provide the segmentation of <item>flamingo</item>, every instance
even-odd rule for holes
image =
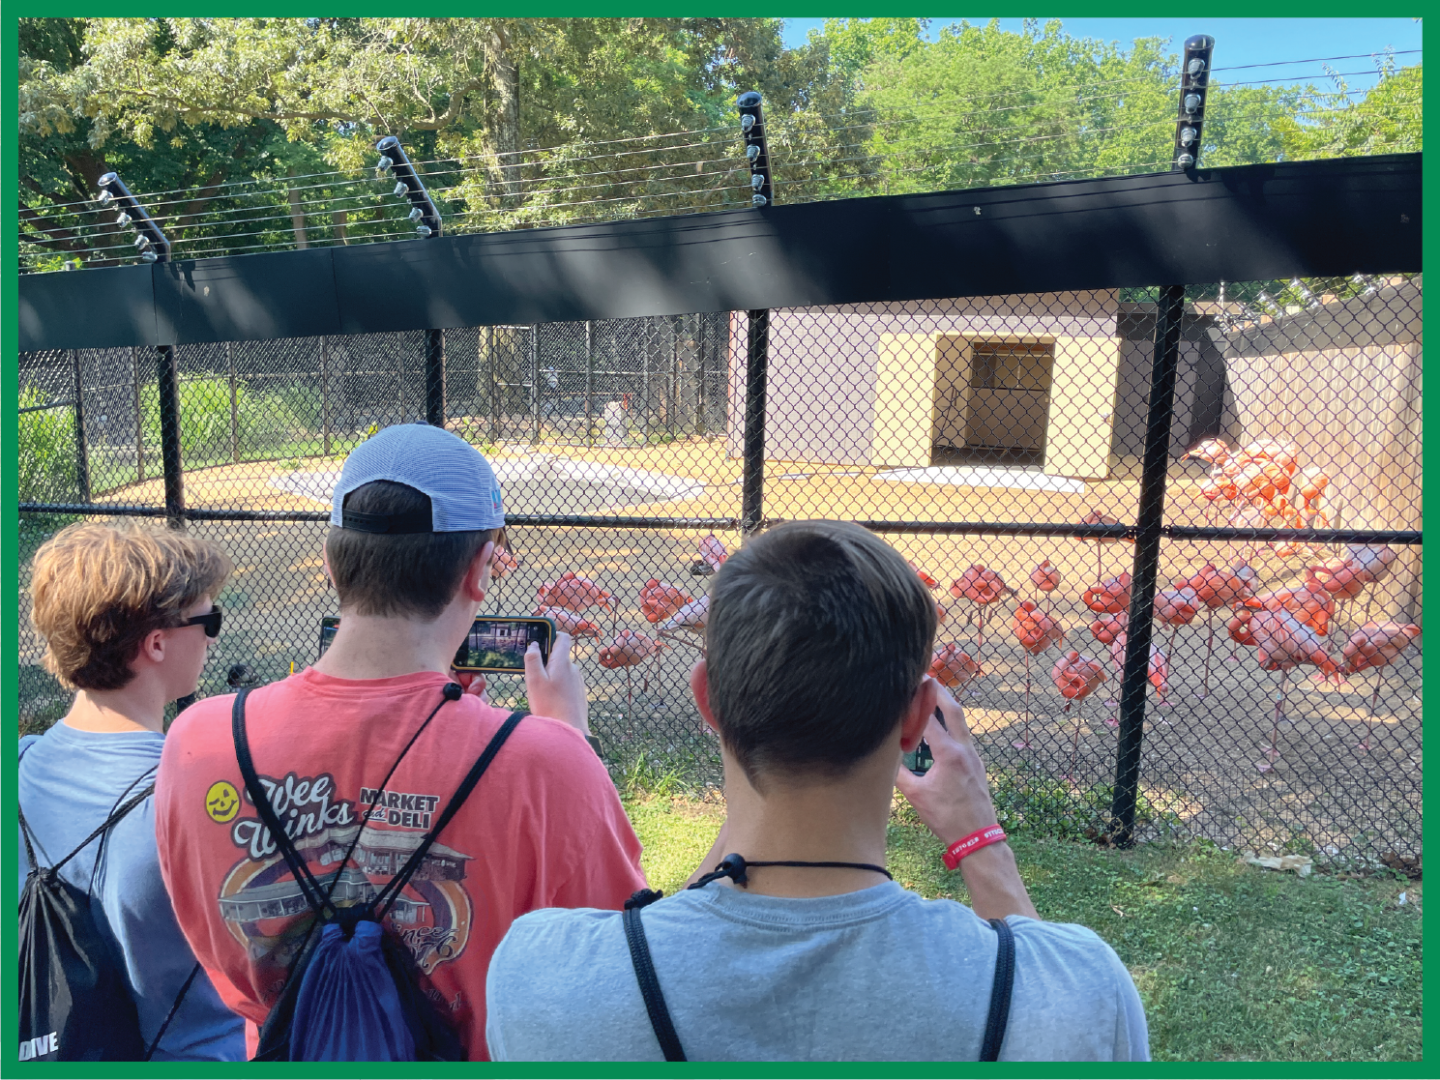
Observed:
[[[1061,579],[1059,570],[1053,567],[1048,557],[1037,565],[1031,572],[1030,580],[1037,590],[1047,595],[1047,614],[1052,610],[1051,605],[1048,601],[1049,594],[1058,588]]]
[[[1371,668],[1377,669],[1376,684],[1369,710],[1365,737],[1358,746],[1359,751],[1368,752],[1370,737],[1373,732],[1375,711],[1384,678],[1383,669],[1393,663],[1398,657],[1421,632],[1419,625],[1394,622],[1367,622],[1353,632],[1342,651],[1343,660],[1342,674],[1353,674]]]
[[[607,611],[611,611],[612,594],[603,590],[593,582],[566,570],[557,581],[542,584],[537,595],[537,604],[542,606],[559,607],[572,611],[581,612],[598,605]]]
[[[1241,601],[1244,606],[1274,611],[1283,610],[1292,614],[1302,623],[1312,628],[1322,636],[1328,634],[1329,622],[1335,612],[1335,600],[1330,594],[1307,578],[1301,585],[1267,592]]]
[[[973,679],[984,675],[983,669],[975,661],[962,651],[958,644],[953,642],[942,645],[934,651],[928,674],[943,685],[951,689],[961,688]]]
[[[1026,672],[1025,723],[1023,738],[1013,744],[1018,749],[1024,749],[1029,747],[1031,677],[1030,672],[1031,657],[1039,655],[1052,645],[1063,642],[1065,638],[1065,629],[1047,614],[1041,612],[1033,601],[1025,600],[1018,605],[1013,619],[1013,631],[1024,651]]]
[[[1091,512],[1081,519],[1080,524],[1085,525],[1118,525],[1122,524],[1119,519],[1103,514],[1097,510]],[[1115,539],[1107,537],[1095,538],[1097,557],[1097,578],[1103,575],[1102,549],[1100,544],[1115,543]]]
[[[573,638],[591,637],[596,639],[599,635],[599,628],[596,623],[582,620],[579,615],[566,609],[541,606],[533,610],[533,615],[551,619],[556,625],[557,630],[570,634]]]
[[[494,552],[491,563],[491,579],[497,582],[511,572],[519,567],[519,561],[508,549],[497,547]]]
[[[1170,669],[1168,655],[1152,641],[1150,645],[1147,672],[1147,679],[1158,692],[1160,704],[1167,705]],[[1117,634],[1111,644],[1111,659],[1118,673],[1117,677],[1123,681],[1126,650],[1128,642],[1128,632],[1122,631]],[[1107,726],[1117,726],[1118,718],[1113,721],[1107,719]]]
[[[907,564],[914,570],[919,578],[926,587],[930,589],[934,589],[939,587],[940,582],[927,572],[916,565],[913,561],[907,560]]]
[[[1195,589],[1185,586],[1156,593],[1153,608],[1153,620],[1172,629],[1167,648],[1173,656],[1175,637],[1180,626],[1189,625],[1194,619],[1202,604]],[[1162,700],[1161,705],[1166,707],[1170,704]]]
[[[1204,699],[1208,694],[1208,678],[1214,638],[1213,619],[1214,611],[1227,604],[1235,604],[1252,596],[1257,574],[1246,562],[1236,560],[1226,572],[1219,571],[1213,563],[1207,563],[1195,574],[1188,578],[1177,579],[1174,583],[1176,588],[1192,588],[1206,608],[1207,647],[1202,688],[1199,698]]]
[[[951,595],[958,599],[962,598],[970,600],[976,604],[978,609],[977,656],[983,661],[985,607],[998,601],[1002,596],[1014,592],[998,573],[979,564],[974,564],[958,579],[952,582],[950,589]]]
[[[1343,684],[1343,678],[1338,667],[1324,650],[1320,637],[1311,626],[1301,622],[1291,610],[1280,608],[1253,607],[1249,622],[1249,634],[1257,648],[1257,659],[1262,670],[1282,672],[1281,685],[1277,691],[1270,746],[1265,752],[1269,761],[1256,766],[1262,772],[1270,771],[1280,754],[1278,743],[1278,725],[1286,707],[1289,687],[1289,672],[1301,664],[1311,664],[1319,668],[1316,677],[1322,681],[1333,677],[1338,686]],[[1256,600],[1246,601],[1247,606],[1256,605]]]
[[[1082,600],[1089,609],[1098,613],[1115,613],[1128,610],[1131,600],[1132,578],[1130,572],[1123,572],[1116,577],[1104,580],[1087,588],[1082,595]]]
[[[663,584],[654,578],[647,580],[639,595],[642,614],[647,621],[653,624],[669,618],[686,605],[694,602],[694,598],[673,585]]]
[[[691,566],[692,573],[702,576],[713,575],[728,558],[728,552],[724,544],[712,533],[705,536],[699,543],[699,556]]]
[[[1376,583],[1388,576],[1392,564],[1398,557],[1398,553],[1387,545],[1352,545],[1347,546],[1344,557],[1307,569],[1307,580],[1315,580],[1328,592],[1332,593],[1337,601],[1351,601],[1359,596],[1367,584]],[[1368,619],[1373,592],[1367,599],[1365,621]]]
[[[625,668],[627,679],[627,705],[633,704],[631,668],[653,656],[658,656],[659,651],[666,647],[663,643],[647,636],[627,629],[623,629],[616,633],[610,645],[600,648],[598,658],[601,666],[608,669]],[[648,676],[642,686],[642,692],[648,689]]]
[[[1076,650],[1070,650],[1061,657],[1054,666],[1051,673],[1052,680],[1067,702],[1063,711],[1068,712],[1072,704],[1082,703],[1107,677],[1100,663],[1087,655],[1083,655]],[[1073,780],[1078,750],[1078,743],[1083,711],[1077,707],[1076,724],[1072,745],[1072,755],[1068,777]]]
[[[706,626],[710,601],[708,594],[679,608],[658,625],[661,634],[682,629],[693,632],[702,631]]]

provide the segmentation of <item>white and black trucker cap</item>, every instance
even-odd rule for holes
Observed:
[[[501,490],[488,461],[478,450],[457,435],[425,423],[389,426],[354,449],[346,459],[332,496],[331,525],[376,534],[395,534],[489,530],[502,528],[505,523]],[[430,514],[413,516],[368,514],[344,510],[346,497],[361,486],[382,479],[414,488],[430,498]]]

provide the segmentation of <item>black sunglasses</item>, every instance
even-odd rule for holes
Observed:
[[[213,606],[211,612],[190,618],[181,623],[179,627],[185,627],[193,625],[202,625],[207,637],[213,639],[218,638],[222,623],[222,611],[218,604]]]

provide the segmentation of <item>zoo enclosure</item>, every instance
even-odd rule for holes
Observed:
[[[499,587],[499,603],[528,606],[542,583],[571,568],[616,594],[618,624],[652,633],[636,603],[651,576],[701,595],[704,583],[689,575],[700,537],[712,531],[730,544],[778,519],[820,516],[855,518],[880,531],[940,582],[941,642],[964,646],[986,672],[961,690],[1010,812],[1106,833],[1128,768],[1141,832],[1169,827],[1229,842],[1306,843],[1337,858],[1417,857],[1419,796],[1418,643],[1389,668],[1357,675],[1347,689],[1320,689],[1224,656],[1199,626],[1154,628],[1169,667],[1167,712],[1142,663],[1123,678],[1117,733],[1108,729],[1099,695],[1066,713],[1048,677],[1055,648],[1029,662],[1011,627],[1015,598],[993,606],[948,593],[970,565],[985,564],[1068,629],[1067,646],[1124,668],[1089,632],[1083,587],[1132,569],[1135,614],[1159,586],[1205,562],[1247,557],[1268,589],[1340,550],[1278,554],[1285,544],[1390,543],[1403,555],[1324,637],[1333,656],[1362,617],[1420,622],[1418,464],[1420,343],[1418,257],[1345,251],[1349,265],[1398,273],[1323,281],[1296,255],[1290,268],[1309,281],[1255,280],[1179,290],[1106,287],[765,307],[682,317],[645,317],[614,321],[616,336],[665,344],[696,340],[696,371],[723,372],[725,397],[700,430],[663,427],[664,442],[630,426],[614,447],[597,430],[547,422],[541,379],[526,409],[478,410],[462,390],[494,352],[485,327],[447,329],[439,358],[421,331],[344,335],[350,370],[387,372],[332,413],[311,371],[328,371],[334,336],[30,352],[22,359],[23,417],[45,418],[61,464],[20,508],[29,515],[164,515],[227,544],[241,566],[226,602],[229,652],[207,674],[206,692],[222,692],[229,663],[245,660],[267,679],[313,658],[313,627],[331,606],[318,570],[326,472],[375,423],[438,418],[492,452],[519,524],[521,569]],[[596,697],[596,727],[616,757],[644,752],[705,774],[716,758],[684,700],[684,636],[632,674],[584,660]],[[1302,468],[1335,473],[1318,502],[1330,531],[1283,528],[1242,500],[1204,500],[1205,467],[1180,458],[1204,437],[1222,437],[1231,449],[1267,437],[1298,441]],[[586,321],[561,321],[516,336],[533,355],[549,340],[582,341]],[[1061,572],[1062,586],[1047,598],[1027,585],[1028,571],[1044,557]],[[22,698],[43,702],[32,637],[22,651]],[[247,376],[213,400],[221,356]],[[133,409],[134,446],[109,418]],[[1363,756],[1349,750],[1374,725],[1378,734]],[[1092,510],[1121,524],[1081,525]],[[1143,552],[1096,542],[1132,538]],[[641,412],[664,415],[647,395]]]

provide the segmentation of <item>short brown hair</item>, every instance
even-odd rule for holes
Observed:
[[[130,667],[145,636],[155,630],[175,627],[183,623],[185,611],[204,595],[214,598],[234,568],[230,558],[216,544],[175,531],[144,528],[129,524],[74,523],[38,548],[33,561],[32,622],[47,643],[43,664],[67,689],[119,690],[134,677]]]
[[[496,530],[401,534],[378,534],[334,527],[327,537],[326,550],[330,571],[342,608],[367,616],[395,616],[434,620],[454,598],[469,566],[486,543],[496,538]],[[395,515],[430,514],[430,498],[418,490],[400,483],[381,480],[362,485],[345,497],[344,509],[366,514]]]
[[[876,750],[899,722],[926,672],[937,624],[935,602],[902,557],[868,530],[846,522],[810,521],[783,524],[752,540],[725,562],[714,581],[706,636],[708,684],[721,737],[753,783],[764,776],[841,775]]]

